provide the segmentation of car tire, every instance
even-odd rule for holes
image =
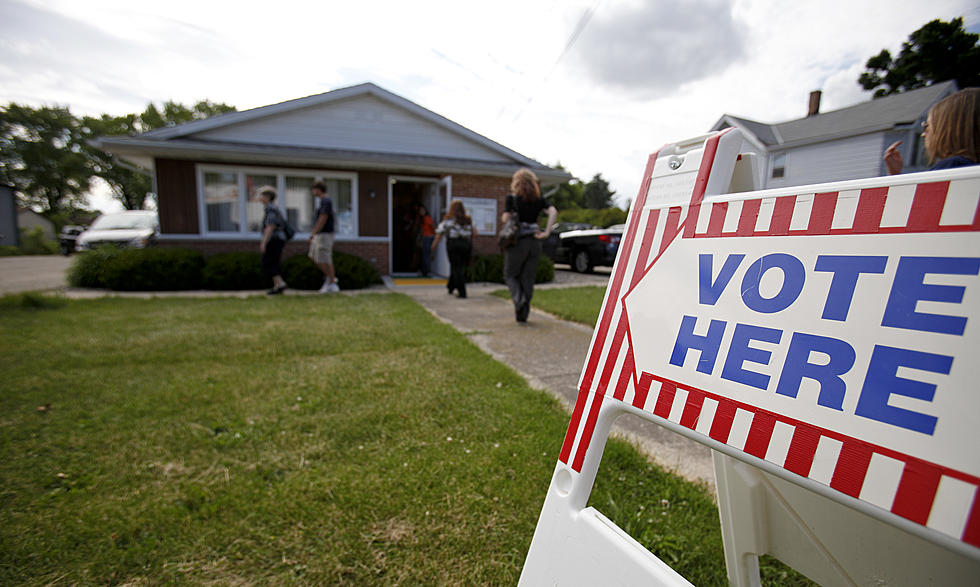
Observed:
[[[593,269],[593,266],[591,258],[587,251],[583,249],[576,252],[572,258],[571,267],[574,271],[581,273],[591,273]]]

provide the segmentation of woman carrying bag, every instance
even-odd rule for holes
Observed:
[[[515,214],[519,223],[518,238],[514,244],[504,250],[504,275],[514,306],[517,323],[525,324],[528,318],[538,262],[542,252],[541,240],[548,238],[557,219],[557,210],[552,204],[542,197],[537,177],[530,169],[522,168],[514,173],[511,184],[511,194],[507,196],[501,220],[504,225]],[[544,231],[540,230],[537,223],[541,212],[547,213],[547,223]]]

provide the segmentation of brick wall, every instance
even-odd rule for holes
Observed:
[[[454,175],[452,181],[453,197],[489,197],[497,200],[498,220],[499,224],[499,213],[503,212],[506,196],[510,190],[510,177],[465,175]],[[500,252],[496,239],[496,235],[479,235],[474,241],[474,254],[495,254]]]

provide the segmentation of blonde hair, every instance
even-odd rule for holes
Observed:
[[[980,162],[980,98],[980,88],[967,88],[949,96],[934,105],[929,113],[926,143],[931,163],[938,159],[943,159],[959,155],[976,162]]]
[[[534,172],[527,168],[520,168],[513,175],[511,185],[511,189],[512,193],[525,199],[532,200],[538,199],[541,193],[538,179]]]
[[[270,185],[259,187],[256,191],[259,196],[265,195],[269,195],[270,202],[276,200],[277,194],[276,189]]]

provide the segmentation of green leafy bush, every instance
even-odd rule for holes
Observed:
[[[367,261],[359,257],[334,250],[333,255],[335,274],[339,282],[339,287],[344,290],[361,289],[371,285],[382,283],[378,270]],[[318,289],[323,285],[324,275],[308,256],[304,254],[298,254],[287,258],[282,267],[283,277],[292,289],[313,290]]]
[[[202,270],[204,266],[204,257],[200,252],[186,249],[170,248],[124,249],[116,256],[108,261],[105,271],[105,283],[108,288],[121,291],[171,291],[200,289],[202,284]]]
[[[4,246],[0,246],[0,256],[37,255],[46,255],[59,253],[60,251],[58,243],[46,238],[43,231],[39,225],[31,228],[20,228],[20,245],[16,246],[8,245]]]
[[[469,282],[477,282],[504,283],[503,268],[505,257],[501,254],[475,256],[469,270]],[[534,283],[546,283],[554,280],[554,265],[550,258],[542,255],[539,260]]]
[[[469,269],[468,275],[469,281],[474,282],[504,283],[503,272],[503,260],[504,258],[502,254],[493,254],[489,255],[475,255]]]
[[[260,254],[256,252],[232,252],[215,254],[207,258],[202,273],[202,280],[204,289],[213,290],[250,290],[266,288],[270,286],[270,279],[263,274],[260,265]]]
[[[618,224],[622,224],[626,222],[628,212],[617,207],[612,207],[599,210],[584,208],[565,209],[558,212],[558,222],[579,222],[592,224],[603,228]]]
[[[67,281],[72,287],[93,288],[107,288],[106,274],[109,263],[121,253],[122,249],[111,246],[102,246],[94,249],[77,254],[74,258],[67,274]]]
[[[130,249],[121,251],[119,255],[108,263],[106,277],[106,283],[109,288],[122,291],[170,291],[200,289],[202,284],[203,255],[196,251],[185,249],[151,248],[149,249]]]

